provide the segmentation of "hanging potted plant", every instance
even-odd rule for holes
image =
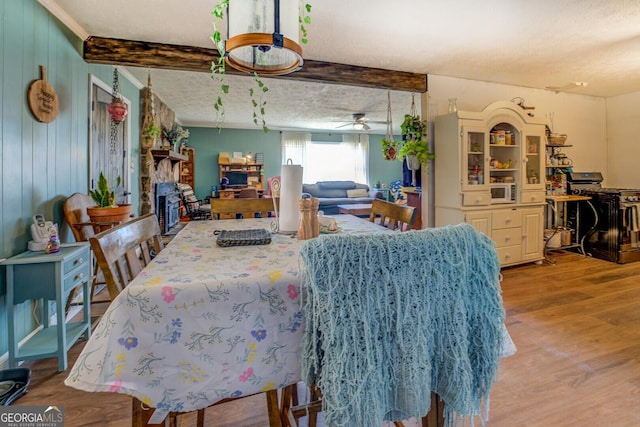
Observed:
[[[421,140],[412,140],[408,141],[405,141],[399,151],[399,154],[402,159],[406,159],[408,167],[413,170],[419,169],[421,164],[426,164],[428,160],[432,160],[435,159],[435,155],[429,152],[427,141]]]
[[[107,179],[101,171],[99,178],[97,189],[89,191],[91,197],[96,203],[96,207],[87,207],[87,213],[94,224],[94,230],[96,233],[112,227],[114,225],[128,220],[131,215],[132,208],[132,204],[123,204],[117,205],[115,202],[115,191],[120,187],[122,177],[118,176],[112,190],[110,188]]]
[[[150,148],[154,146],[156,141],[162,134],[160,129],[153,120],[144,128],[143,133],[144,140],[143,147],[146,148]]]
[[[119,74],[116,66],[114,70],[112,89],[112,102],[108,105],[107,110],[110,116],[111,121],[117,124],[121,123],[125,118],[128,112],[127,105],[120,96],[119,91]]]
[[[385,137],[380,141],[383,153],[385,160],[395,160],[397,156],[397,152],[396,143],[393,138],[389,138]]]
[[[403,140],[402,146],[399,151],[400,159],[406,159],[407,167],[412,170],[412,179],[414,186],[416,182],[415,172],[420,168],[421,164],[426,164],[428,160],[433,160],[436,156],[428,151],[429,149],[425,134],[426,124],[416,112],[414,97],[412,94],[412,103],[410,113],[405,115],[403,123],[401,125],[401,129]]]
[[[141,146],[146,149],[154,147],[157,139],[161,137],[162,133],[160,128],[156,123],[156,118],[154,104],[154,98],[151,81],[151,72],[149,71],[148,75],[147,90],[145,91],[144,108],[142,138]]]
[[[386,125],[387,125],[385,137],[380,141],[382,147],[383,155],[386,160],[395,160],[397,155],[397,144],[394,139],[392,131],[392,116],[391,112],[390,91],[388,91],[388,99],[387,118]]]
[[[119,124],[124,120],[128,112],[127,105],[123,102],[122,98],[113,98],[111,103],[108,105],[107,110],[110,116],[111,121]]]
[[[429,149],[425,134],[426,124],[416,112],[414,97],[412,94],[412,102],[411,109],[409,114],[405,114],[403,123],[401,125],[401,130],[403,138],[403,142],[399,152],[402,159],[406,158],[408,167],[413,170],[419,169],[421,164],[426,164],[427,161],[435,158],[435,155],[429,152]]]

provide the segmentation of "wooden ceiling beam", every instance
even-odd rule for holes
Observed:
[[[83,59],[90,63],[94,63],[200,72],[211,73],[211,64],[219,58],[218,50],[206,48],[137,41],[91,36],[84,41]],[[302,69],[290,74],[276,77],[295,80],[376,88],[422,93],[427,91],[427,75],[423,74],[356,66],[305,59]],[[227,74],[246,75],[228,67]]]

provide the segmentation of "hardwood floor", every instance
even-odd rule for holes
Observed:
[[[507,327],[518,349],[514,356],[502,359],[498,379],[492,389],[489,427],[544,426],[617,427],[640,426],[640,263],[621,265],[568,253],[553,254],[558,264],[526,265],[504,269],[502,285],[504,304],[507,311]],[[63,385],[67,372],[57,373],[54,358],[28,363],[34,374],[30,392],[17,401],[17,405],[64,405],[66,426],[125,426],[130,423],[131,401],[127,396],[108,393],[85,393]],[[268,426],[264,394],[208,408],[204,425],[222,427],[257,427]],[[74,362],[82,347],[82,341],[70,352],[70,363]],[[179,426],[195,425],[195,417],[179,418]]]

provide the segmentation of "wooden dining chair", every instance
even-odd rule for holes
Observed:
[[[90,243],[95,255],[98,265],[104,276],[111,300],[115,298],[140,272],[164,246],[161,235],[161,231],[155,214],[149,213],[99,233],[89,238]]]
[[[277,211],[277,204],[279,199],[269,198],[230,199],[221,199],[211,199],[211,211],[213,219],[220,219],[223,214],[230,214],[231,218],[235,218],[237,214],[242,214],[244,218],[254,218],[257,212],[262,218],[266,218],[270,215],[268,214]]]
[[[277,198],[281,197],[280,196],[281,181],[281,177],[279,176],[275,176],[267,179],[268,193],[268,197]]]
[[[95,235],[96,230],[112,227],[120,223],[119,221],[99,222],[92,222],[87,212],[87,208],[95,206],[96,202],[89,195],[81,193],[75,193],[63,201],[63,211],[65,219],[71,230],[76,242],[88,242],[90,237]],[[89,297],[92,303],[107,302],[111,300],[94,300],[98,286],[106,284],[97,266],[95,259],[92,253],[92,272],[90,293]],[[68,297],[66,305],[67,314],[71,306],[76,304],[72,301],[75,297],[77,289],[73,289]]]
[[[252,198],[254,199],[259,197],[259,195],[257,189],[253,187],[248,187],[246,188],[241,189],[238,193],[237,198],[242,198],[240,199],[248,198]]]
[[[372,222],[379,222],[381,225],[393,230],[405,231],[410,230],[415,220],[415,208],[410,206],[397,204],[379,199],[374,199],[372,203],[371,211],[369,219]]]

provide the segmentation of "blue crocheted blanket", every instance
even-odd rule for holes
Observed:
[[[504,314],[499,283],[499,264],[493,242],[467,224],[399,233],[376,233],[341,235],[325,235],[306,241],[301,248],[303,301],[306,322],[303,343],[302,378],[308,384],[315,383],[322,392],[324,419],[327,426],[379,426],[384,422],[424,416],[430,410],[430,393],[435,391],[445,403],[446,422],[451,423],[458,416],[482,415],[481,409],[488,409],[488,395],[497,372],[502,340]]]

